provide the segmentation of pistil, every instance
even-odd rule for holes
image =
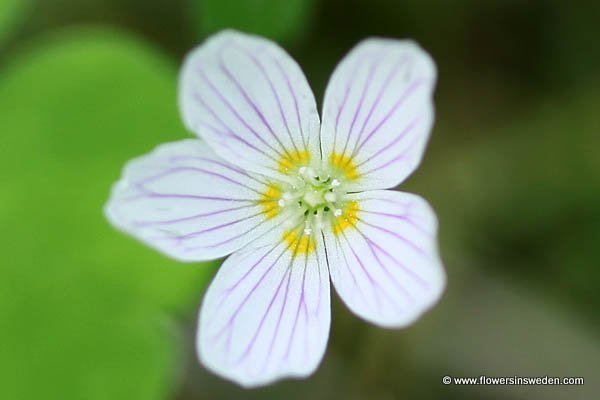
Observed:
[[[304,166],[297,169],[297,175],[291,178],[292,183],[282,194],[277,203],[282,210],[289,210],[285,225],[289,229],[303,225],[303,234],[310,236],[317,231],[321,230],[326,219],[336,218],[342,215],[343,204],[344,200],[343,182],[326,171],[316,171],[313,167]]]

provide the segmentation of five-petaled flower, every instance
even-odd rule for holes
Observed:
[[[389,190],[404,180],[419,165],[433,122],[432,94],[437,72],[431,58],[412,41],[368,39],[357,45],[338,65],[326,90],[321,124],[313,95],[300,68],[279,46],[265,39],[227,30],[212,37],[189,54],[180,73],[179,101],[185,125],[201,138],[164,144],[151,153],[128,163],[105,208],[112,224],[171,257],[184,261],[212,260],[229,254],[207,290],[200,312],[197,345],[200,360],[213,371],[244,386],[261,386],[283,377],[305,377],[314,371],[323,357],[330,329],[330,279],[344,303],[359,317],[383,327],[402,327],[412,323],[440,297],[446,279],[436,248],[437,223],[433,211],[420,196]]]

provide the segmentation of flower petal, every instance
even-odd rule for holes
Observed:
[[[323,121],[321,136],[324,158],[328,158],[343,170],[352,181],[351,186],[354,190],[381,189],[393,187],[403,181],[419,164],[432,126],[434,113],[432,101],[432,94],[436,77],[435,65],[429,55],[412,41],[380,39],[368,39],[357,45],[339,64],[333,74],[326,90],[323,111]]]
[[[121,180],[115,184],[110,198],[105,208],[105,213],[112,224],[166,254],[182,261],[197,261],[218,258],[231,253],[276,227],[281,221],[276,202],[269,194],[277,191],[276,186],[262,181],[264,177],[249,173],[221,159],[202,140],[190,139],[159,146],[152,152],[129,162],[125,168]]]
[[[302,247],[303,239],[295,244],[280,240],[277,244],[245,248],[229,257],[222,266],[208,289],[201,308],[197,345],[199,355],[203,364],[218,374],[247,387],[264,385],[283,377],[306,377],[316,369],[325,351],[330,323],[330,301],[328,269],[322,242],[311,244],[310,248]]]
[[[406,326],[415,320],[439,298],[445,285],[445,274],[437,253],[436,235],[437,223],[433,211],[421,197],[411,194],[384,190],[363,192],[351,196],[356,205],[356,212],[343,224],[325,234],[326,245],[332,281],[338,293],[349,308],[359,316],[375,324],[390,327]]]
[[[185,124],[192,131],[206,140],[220,156],[249,170],[275,177],[279,177],[289,163],[299,159],[320,158],[319,143],[319,118],[313,94],[301,70],[292,58],[282,49],[272,42],[262,38],[233,31],[225,31],[210,38],[187,56],[180,77],[180,106]]]

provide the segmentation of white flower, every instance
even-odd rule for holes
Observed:
[[[261,386],[283,377],[304,377],[315,371],[325,351],[330,325],[330,279],[345,304],[358,316],[383,327],[401,327],[411,324],[440,297],[446,278],[437,252],[435,215],[424,199],[412,194],[386,190],[402,182],[420,163],[433,121],[432,93],[437,73],[430,57],[413,42],[370,38],[357,45],[338,65],[326,90],[321,124],[313,95],[300,68],[279,46],[265,39],[228,30],[214,36],[189,54],[182,69],[180,81],[180,106],[186,126],[201,138],[164,144],[151,153],[128,163],[106,206],[106,216],[116,226],[171,257],[187,262],[215,259],[229,254],[206,293],[200,313],[197,347],[201,362],[213,371],[244,386]]]

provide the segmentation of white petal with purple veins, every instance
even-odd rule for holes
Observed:
[[[351,185],[355,190],[391,188],[403,181],[419,164],[432,126],[434,113],[432,101],[432,93],[436,78],[436,67],[428,54],[412,41],[381,39],[367,39],[355,47],[339,64],[333,74],[326,90],[323,111],[323,124],[321,130],[324,157],[331,157],[332,153],[343,156],[357,178]]]
[[[268,191],[268,186],[259,175],[249,173],[220,158],[201,140],[191,139],[162,145],[150,153],[129,162],[124,169],[122,179],[115,184],[105,210],[108,219],[117,227],[170,256],[185,261],[207,260],[225,256],[273,229],[280,223],[277,215],[267,219],[261,197]]]
[[[446,281],[437,248],[437,219],[428,204],[420,196],[384,190],[400,183],[419,165],[433,123],[434,111],[432,96],[437,71],[431,58],[415,42],[383,39],[364,39],[337,65],[325,92],[322,127],[311,89],[299,67],[285,51],[270,40],[229,30],[213,36],[186,56],[179,80],[179,106],[185,125],[203,140],[191,139],[159,146],[152,152],[129,162],[112,191],[104,212],[112,224],[167,255],[183,261],[198,261],[218,258],[229,254],[206,292],[200,312],[196,346],[200,360],[210,370],[245,387],[261,386],[286,377],[307,377],[318,367],[326,348],[330,325],[330,278],[344,303],[358,316],[382,327],[407,327],[440,298]]]
[[[220,156],[247,169],[276,177],[281,176],[280,164],[283,159],[293,159],[306,150],[314,157],[319,156],[319,118],[313,94],[300,68],[286,52],[273,42],[259,37],[231,31],[225,31],[210,38],[187,56],[180,77],[180,106],[184,121],[188,128],[206,140]]]
[[[388,327],[400,327],[410,324],[437,301],[445,286],[445,275],[438,255],[436,240],[437,223],[434,213],[426,202],[418,196],[411,194],[384,190],[363,192],[349,197],[358,203],[356,215],[347,228],[336,234],[332,232],[325,235],[332,282],[343,301],[357,315],[375,324]]]
[[[330,301],[328,269],[322,243],[307,255],[301,254],[294,256],[287,243],[282,243],[243,249],[235,253],[224,262],[207,291],[201,309],[197,343],[200,359],[208,367],[222,376],[247,387],[264,385],[282,377],[306,377],[316,369],[325,351],[330,325]]]

